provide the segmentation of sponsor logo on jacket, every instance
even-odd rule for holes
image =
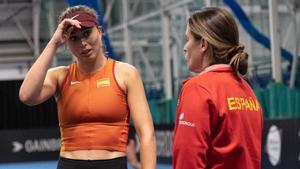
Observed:
[[[184,113],[180,113],[179,118],[179,125],[183,125],[191,127],[195,127],[195,124],[194,123],[189,121],[183,120],[184,118]]]

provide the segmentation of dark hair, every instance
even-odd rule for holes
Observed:
[[[87,6],[83,5],[79,5],[75,6],[72,6],[67,8],[63,11],[61,13],[59,17],[58,18],[58,23],[59,23],[64,19],[69,17],[72,13],[77,12],[84,12],[95,17],[97,22],[97,25],[99,25],[98,21],[98,17],[97,12],[93,9]]]
[[[217,64],[229,64],[233,68],[235,72],[245,75],[248,69],[248,54],[244,50],[244,46],[239,43],[239,37],[238,28],[236,23],[233,17],[227,10],[217,7],[206,7],[201,10],[196,12],[192,14],[188,20],[188,25],[190,29],[191,33],[195,38],[200,37],[207,41],[209,45],[210,56],[210,65]]]

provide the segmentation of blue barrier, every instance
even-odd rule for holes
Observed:
[[[237,18],[240,22],[244,29],[248,32],[251,37],[259,43],[266,47],[266,48],[270,49],[270,40],[264,35],[257,30],[246,15],[245,13],[238,3],[234,0],[224,0],[224,3],[228,5],[231,9]],[[290,52],[283,48],[281,48],[281,52],[282,56],[286,59],[292,64],[293,56]]]

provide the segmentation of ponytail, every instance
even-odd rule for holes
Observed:
[[[239,45],[230,49],[228,54],[229,58],[231,57],[229,64],[234,70],[236,72],[242,75],[245,75],[247,73],[248,69],[248,55],[245,51],[244,53],[244,47],[243,45]]]

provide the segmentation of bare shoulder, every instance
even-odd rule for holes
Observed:
[[[124,62],[118,61],[116,61],[116,72],[122,75],[129,77],[133,77],[138,75],[138,70],[132,65]]]
[[[59,67],[50,68],[48,72],[48,73],[50,77],[50,78],[54,78],[57,79],[58,84],[62,84],[61,83],[64,79],[68,72],[69,68],[69,66],[57,66]]]
[[[127,93],[130,86],[133,86],[130,84],[135,84],[142,80],[140,80],[140,77],[138,71],[133,65],[129,64],[124,62],[116,61],[115,68],[115,76],[118,83],[123,90]]]
[[[69,66],[57,66],[59,67],[54,67],[49,69],[49,71],[51,71],[56,72],[56,71],[60,72],[67,71]]]
[[[57,66],[59,67],[54,67],[49,69],[48,72],[52,74],[57,74],[59,76],[62,74],[64,74],[68,72],[69,67],[67,66]]]

